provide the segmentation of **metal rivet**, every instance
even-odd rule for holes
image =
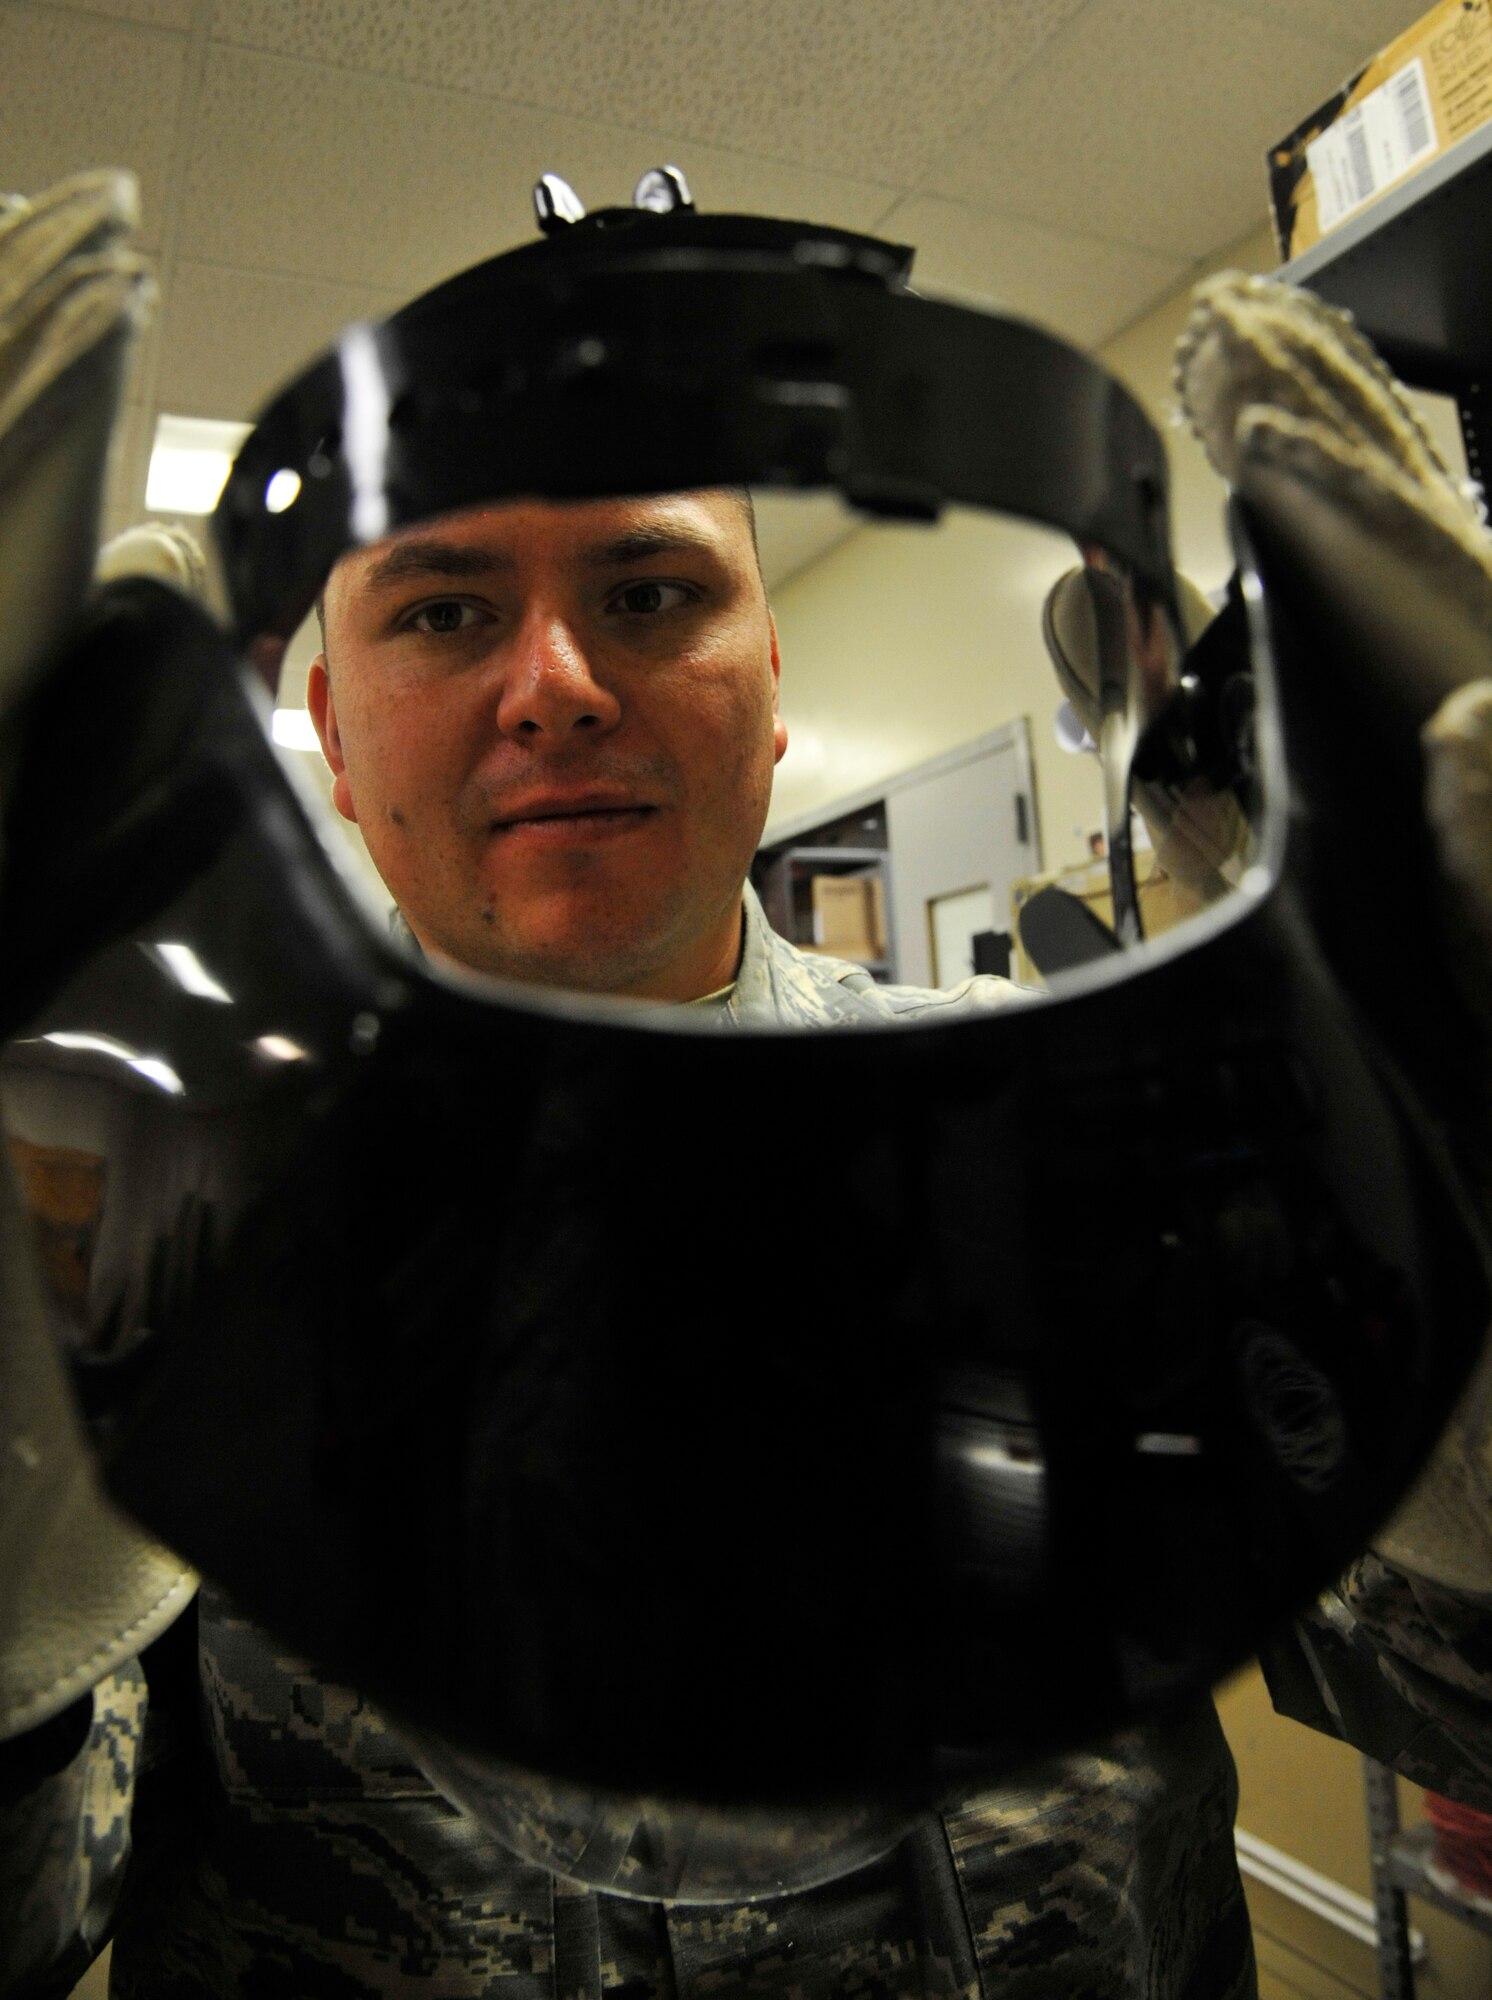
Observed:
[[[675,165],[665,165],[646,171],[639,180],[634,191],[633,202],[635,207],[653,213],[664,214],[693,209],[694,204],[683,171]]]
[[[567,181],[557,174],[547,172],[540,176],[533,190],[533,199],[539,227],[544,234],[553,234],[584,219],[586,211],[576,192]]]

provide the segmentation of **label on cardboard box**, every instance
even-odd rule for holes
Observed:
[[[1306,152],[1315,189],[1320,230],[1325,233],[1437,150],[1438,144],[1423,63],[1417,57],[1306,146]]]
[[[1269,169],[1276,235],[1285,260],[1297,256],[1377,197],[1492,117],[1492,0],[1439,0],[1439,4],[1356,73],[1337,94],[1269,152]]]

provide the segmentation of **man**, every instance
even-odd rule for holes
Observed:
[[[777,708],[777,639],[757,575],[744,498],[696,495],[580,508],[534,503],[474,512],[349,556],[334,571],[323,602],[327,649],[312,666],[307,699],[333,773],[336,808],[360,823],[371,854],[420,945],[433,959],[505,977],[627,997],[686,1002],[730,983],[740,955],[741,885],[767,812],[773,765],[787,745]]]
[[[122,1886],[111,1990],[124,1995],[391,1994],[542,1996],[765,1994],[910,2000],[912,1995],[1122,1995],[1229,2000],[1255,1990],[1249,1931],[1232,1852],[1233,1771],[1210,1704],[1031,1770],[1019,1784],[926,1813],[894,1852],[837,1883],[749,1904],[672,1907],[590,1892],[512,1856],[440,1796],[369,1703],[288,1653],[209,1585],[193,1617],[95,1690],[87,1743],[22,1797],[21,1819],[67,1862],[78,1925],[119,1890],[120,1828],[133,1808],[134,1854]],[[745,494],[720,492],[566,505],[525,502],[472,510],[348,554],[327,580],[323,652],[311,669],[307,699],[331,768],[336,809],[359,823],[414,942],[433,964],[635,1001],[715,1006],[723,1025],[873,1020],[1001,1002],[1010,989],[982,979],[946,994],[877,987],[862,968],[799,952],[769,931],[746,879],[787,735],[777,705],[779,658]]]

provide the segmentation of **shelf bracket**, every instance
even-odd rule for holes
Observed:
[[[1457,393],[1456,400],[1469,472],[1486,500],[1489,490],[1489,476],[1492,472],[1492,384],[1478,381],[1467,385]]]
[[[1365,1756],[1363,1765],[1381,2000],[1414,2000],[1415,1984],[1411,1958],[1406,1899],[1403,1891],[1394,1884],[1389,1873],[1390,1850],[1399,1830],[1397,1779],[1394,1771]]]

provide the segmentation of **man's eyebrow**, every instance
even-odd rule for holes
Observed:
[[[396,542],[370,564],[361,581],[361,587],[376,589],[415,578],[468,579],[509,572],[516,566],[511,555],[504,551],[431,537],[424,537]]]
[[[674,554],[692,554],[718,557],[719,549],[712,538],[687,527],[652,527],[640,526],[604,542],[591,545],[581,552],[581,559],[588,568],[620,567],[653,557]]]

